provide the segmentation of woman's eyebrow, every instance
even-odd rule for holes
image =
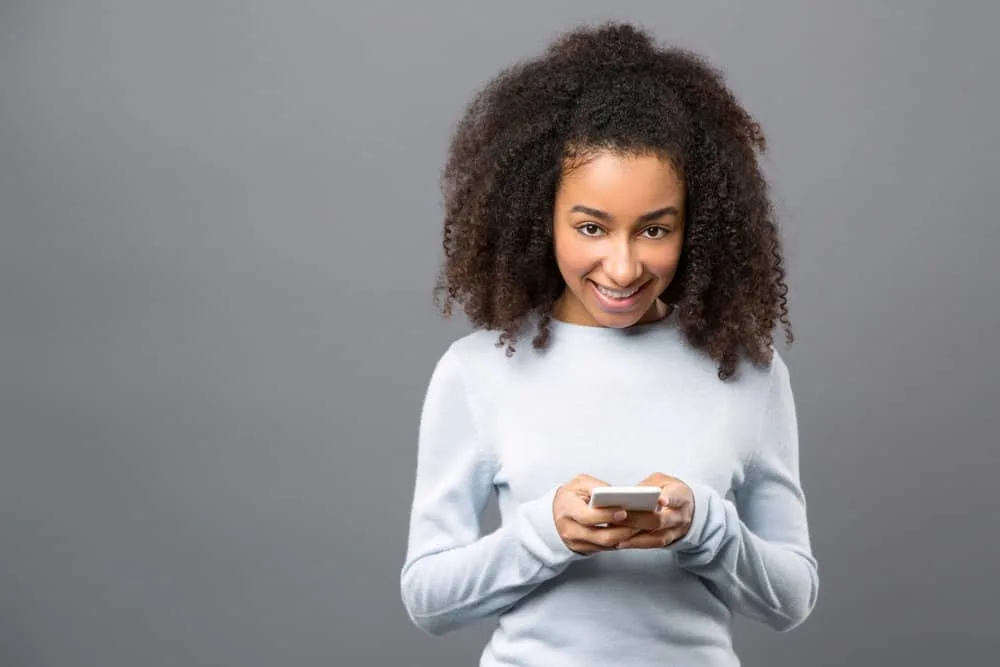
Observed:
[[[642,214],[637,221],[641,223],[650,222],[669,215],[675,216],[679,216],[679,210],[673,205]],[[571,213],[578,212],[591,216],[606,222],[614,221],[614,217],[610,214],[601,210],[578,204],[569,209]]]

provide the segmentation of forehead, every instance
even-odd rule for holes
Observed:
[[[557,193],[557,201],[570,206],[580,204],[625,212],[634,211],[644,212],[650,208],[681,205],[684,195],[684,184],[677,171],[668,159],[654,155],[627,155],[605,151],[588,156],[584,160],[568,164]]]

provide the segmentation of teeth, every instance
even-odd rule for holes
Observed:
[[[625,299],[633,295],[638,292],[641,286],[634,288],[630,290],[622,291],[610,289],[600,285],[597,285],[598,290],[603,294],[611,298],[620,299]]]

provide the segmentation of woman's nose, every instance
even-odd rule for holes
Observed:
[[[642,267],[628,243],[618,246],[606,257],[604,269],[606,275],[620,287],[628,287],[642,276]]]

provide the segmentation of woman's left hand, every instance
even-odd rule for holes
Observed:
[[[629,511],[626,519],[616,525],[630,526],[642,530],[632,537],[624,540],[618,544],[618,549],[635,548],[662,548],[667,546],[686,535],[691,525],[694,508],[694,499],[692,489],[681,480],[662,473],[655,473],[638,483],[644,486],[657,486],[661,488],[658,511]]]

